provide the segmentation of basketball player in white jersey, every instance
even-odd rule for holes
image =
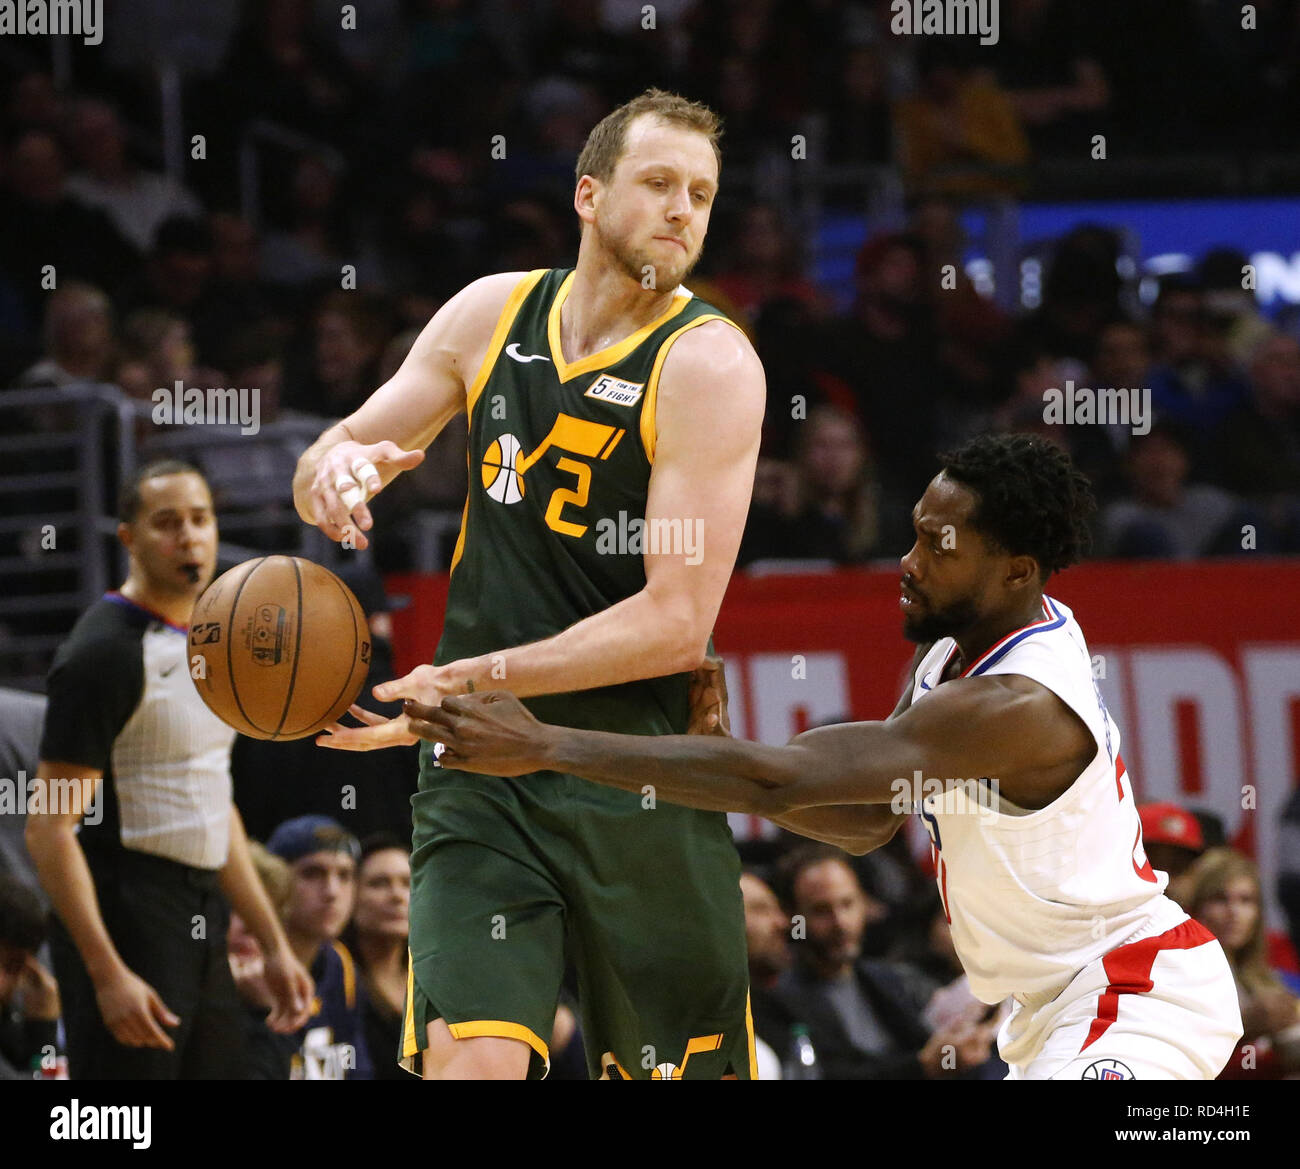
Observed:
[[[1093,502],[1087,483],[1062,451],[1042,439],[1018,436],[981,436],[948,457],[913,512],[916,543],[902,560],[901,603],[906,637],[920,643],[909,686],[887,720],[817,728],[778,748],[719,736],[626,737],[545,726],[504,692],[445,699],[440,708],[406,704],[411,731],[444,744],[442,765],[503,775],[551,768],[636,792],[652,784],[658,798],[699,808],[760,814],[860,854],[884,844],[913,809],[922,816],[931,839],[939,891],[972,992],[989,1004],[1015,999],[998,1042],[1012,1079],[1209,1079],[1221,1072],[1242,1032],[1234,981],[1218,941],[1163,894],[1168,880],[1145,859],[1133,791],[1122,760],[1120,735],[1093,680],[1089,650],[1071,610],[1043,592],[1047,577],[1079,559]]]

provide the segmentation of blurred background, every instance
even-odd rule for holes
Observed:
[[[300,451],[392,374],[431,315],[456,290],[487,272],[573,265],[578,239],[572,166],[590,128],[614,106],[653,84],[709,103],[725,118],[722,183],[702,261],[688,286],[743,324],[767,368],[769,405],[741,567],[747,578],[802,572],[804,593],[847,565],[892,571],[911,541],[908,511],[935,470],[934,452],[984,430],[1036,431],[1069,448],[1100,496],[1093,555],[1102,560],[1187,562],[1300,555],[1300,2],[1260,0],[1246,30],[1240,4],[1217,0],[1001,0],[998,43],[891,34],[888,0],[362,0],[350,28],[334,2],[113,0],[100,47],[69,37],[0,39],[0,687],[40,695],[51,656],[80,611],[123,578],[126,563],[113,537],[115,488],[142,459],[174,454],[197,463],[215,490],[224,567],[275,550],[339,565],[337,551],[293,514],[289,479]],[[789,906],[815,895],[862,907],[826,944],[842,963],[844,930],[869,933],[868,953],[911,954],[943,986],[955,975],[903,835],[895,856],[838,867],[815,855],[778,874],[790,842],[767,827],[735,824],[748,855]],[[376,628],[450,562],[466,488],[463,419],[375,503],[377,539],[348,566]],[[1274,792],[1265,885],[1253,875],[1255,900],[1273,898],[1274,873],[1300,873],[1299,808],[1279,819],[1295,774],[1294,702],[1252,763]],[[257,388],[260,430],[159,424],[150,395],[176,385]],[[1044,421],[1044,391],[1069,384],[1148,392],[1153,425],[1057,425]],[[237,793],[254,836],[291,814],[335,809],[273,801],[256,777],[284,769],[281,758],[241,766],[236,747]],[[890,1035],[857,1039],[916,1055],[947,1016],[926,999]],[[407,764],[389,804],[354,829],[406,831]],[[750,701],[735,716],[755,737],[781,738],[792,725],[767,725]],[[879,717],[845,684],[822,713]],[[1270,945],[1277,964],[1294,964],[1277,921]],[[1294,654],[1277,683],[1300,691]],[[772,1024],[781,1057],[799,1037]],[[762,689],[747,667],[736,692]],[[747,889],[747,907],[777,894]]]

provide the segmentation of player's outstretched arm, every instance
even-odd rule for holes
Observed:
[[[362,533],[374,523],[365,503],[399,474],[421,463],[424,451],[452,417],[465,409],[466,392],[486,354],[499,312],[524,273],[502,273],[476,280],[442,306],[422,331],[399,370],[354,413],[328,429],[300,458],[293,481],[295,507],[303,521],[318,526],[334,541],[349,535],[357,549],[369,544]]]
[[[991,778],[1017,803],[1039,807],[1037,785],[1060,785],[1062,775],[1074,778],[1097,749],[1083,724],[1046,687],[1012,674],[950,682],[898,717],[885,722],[852,723],[813,729],[778,747],[714,736],[628,736],[555,727],[538,722],[514,697],[504,692],[448,698],[437,709],[407,702],[408,725],[415,735],[444,743],[443,766],[498,775],[517,775],[539,770],[558,770],[636,793],[652,787],[658,798],[705,810],[746,812],[771,817],[802,808],[842,804],[888,805],[903,811],[922,795],[925,780],[949,787]]]

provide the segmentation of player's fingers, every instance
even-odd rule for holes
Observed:
[[[377,700],[386,702],[407,699],[423,701],[431,697],[436,701],[436,692],[430,696],[430,690],[434,689],[431,676],[435,668],[425,665],[418,667],[406,676],[377,685],[372,688],[372,694]]]
[[[137,1033],[140,1037],[140,1046],[156,1047],[171,1051],[175,1046],[170,1037],[165,1033],[151,1014],[146,1014],[138,1020]]]
[[[347,712],[360,721],[369,726],[377,726],[389,720],[384,716],[368,710],[354,703],[349,708]]]
[[[405,450],[393,442],[388,440],[363,448],[364,453],[376,463],[384,462],[403,470],[408,470],[420,464],[425,459],[425,452],[421,450]]]

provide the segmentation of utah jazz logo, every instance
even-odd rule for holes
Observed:
[[[521,502],[525,494],[524,474],[551,448],[587,459],[607,460],[618,445],[627,430],[559,413],[546,437],[534,451],[525,456],[518,439],[510,433],[502,434],[490,444],[484,456],[481,470],[484,489],[492,500],[505,504]],[[557,532],[580,538],[588,529],[587,525],[564,518],[561,514],[567,503],[582,509],[588,502],[591,480],[591,464],[565,455],[556,460],[556,469],[574,476],[575,486],[558,488],[553,491],[545,511],[546,524]]]
[[[482,466],[483,485],[490,498],[501,503],[510,504],[520,501],[524,496],[523,469],[524,458],[518,439],[507,432],[492,442],[485,454]]]

